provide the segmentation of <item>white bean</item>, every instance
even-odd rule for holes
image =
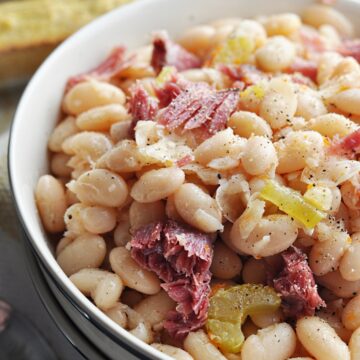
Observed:
[[[130,137],[130,131],[132,124],[132,120],[125,120],[113,124],[110,129],[110,136],[113,142],[116,143],[122,140],[127,139]]]
[[[92,80],[90,81],[82,82],[76,85],[71,89],[68,92],[65,96],[63,102],[63,108],[66,113],[77,115],[92,108],[110,104],[116,104],[125,105],[125,95],[122,90],[108,83]]]
[[[224,224],[224,228],[222,232],[219,234],[221,239],[228,247],[239,255],[247,255],[235,248],[235,246],[231,243],[230,232],[231,234],[232,223],[228,222]]]
[[[190,81],[195,83],[200,82],[205,82],[217,89],[221,89],[226,88],[231,86],[231,81],[229,77],[222,73],[218,70],[213,68],[203,68],[197,69],[189,69],[181,72],[181,75],[186,79]],[[215,40],[213,44],[215,46]]]
[[[332,75],[337,65],[341,62],[342,58],[342,56],[335,52],[324,52],[324,53],[320,55],[318,62],[318,64],[317,83],[321,85],[328,81]]]
[[[343,324],[341,319],[344,305],[342,299],[330,301],[323,299],[327,303],[327,307],[323,307],[317,312],[317,316],[324,320],[335,330],[338,335],[344,342],[348,343],[351,336],[352,331],[348,330]]]
[[[335,78],[340,77],[344,75],[353,73],[359,71],[359,64],[355,58],[351,57],[346,57],[341,60],[336,66],[331,76],[331,78]],[[340,45],[340,41],[337,45],[338,46]]]
[[[97,206],[92,206],[84,208],[81,212],[81,217],[84,228],[89,232],[93,233],[98,234],[109,232],[115,228],[116,224],[116,212],[114,209],[105,207]]]
[[[65,193],[62,183],[51,175],[42,175],[38,181],[35,192],[36,203],[44,228],[51,233],[55,233],[63,231],[65,227],[64,219],[64,215],[67,207]]]
[[[121,280],[118,275],[103,270],[95,269],[83,269],[78,272],[70,276],[70,279],[78,289],[86,295],[92,297],[96,306],[103,310],[111,309],[119,299],[124,287]]]
[[[324,40],[325,45],[327,48],[334,49],[340,46],[341,44],[342,39],[339,33],[335,27],[331,25],[327,24],[323,25],[321,25],[318,30],[320,35]]]
[[[261,22],[265,28],[268,36],[282,35],[287,36],[291,35],[299,30],[301,25],[301,20],[299,16],[295,14],[291,13],[285,13],[283,14],[274,15],[267,17]]]
[[[221,242],[217,241],[214,247],[214,254],[212,262],[210,269],[214,276],[220,279],[231,279],[240,274],[242,267],[242,263],[240,257],[233,251]]]
[[[190,28],[184,32],[179,40],[179,43],[188,50],[200,56],[203,56],[213,44],[212,40],[213,40],[215,33],[214,27],[207,25],[201,25]]]
[[[136,305],[135,304],[134,310],[138,312],[151,326],[155,326],[163,321],[166,317],[168,312],[174,309],[176,304],[167,294],[163,289],[159,293],[147,297],[141,301]]]
[[[318,283],[328,289],[332,292],[337,296],[343,298],[350,298],[356,295],[360,289],[360,281],[348,281],[343,278],[338,270],[326,274],[326,275],[316,278]]]
[[[215,195],[215,199],[225,218],[231,222],[234,222],[243,212],[249,200],[250,196],[250,192],[249,185],[245,177],[241,174],[237,174],[232,176],[228,179],[221,180],[220,185],[216,190]]]
[[[70,177],[72,170],[67,164],[70,159],[70,156],[60,152],[52,155],[51,159],[50,168],[52,173],[58,177]]]
[[[211,196],[207,194],[199,187],[191,183],[188,183],[181,185],[174,195],[175,205],[178,212],[183,219],[189,224],[205,232],[214,232],[218,230],[222,230],[223,228],[221,221],[221,211],[219,210],[215,200]]]
[[[354,185],[351,181],[347,181],[343,183],[342,183],[340,188],[341,192],[341,196],[343,201],[348,208],[352,210],[359,210],[360,208],[359,192],[358,185]]]
[[[324,5],[319,4],[315,4],[306,8],[303,14],[303,18],[304,22],[314,27],[319,27],[322,25],[332,25],[342,35],[347,37],[352,35],[354,31],[353,27],[349,19],[337,10],[332,7]]]
[[[89,132],[85,131],[74,135],[66,139],[62,144],[62,148],[65,153],[69,155],[76,155],[90,163],[94,162],[107,152],[112,149],[112,144],[108,137],[102,133],[94,132]]]
[[[360,89],[355,88],[357,89],[351,89],[345,90],[333,96],[330,101],[339,109],[346,114],[349,114],[360,115],[360,109],[359,105],[360,101]]]
[[[157,170],[152,170],[147,172],[143,175],[140,178],[133,186],[130,193],[133,198],[137,201],[143,203],[149,203],[164,199],[175,192],[183,183],[185,179],[185,175],[183,171],[176,167],[172,167],[168,168],[164,168]]]
[[[130,227],[130,223],[129,216],[127,213],[122,216],[117,225],[114,231],[114,237],[113,235],[114,242],[116,246],[124,246],[131,240]]]
[[[130,116],[124,106],[117,104],[111,104],[94,108],[89,110],[82,113],[77,117],[76,122],[77,127],[82,130],[93,131],[108,131],[112,124],[122,121],[128,120]]]
[[[234,36],[246,38],[247,39],[254,43],[256,48],[257,48],[263,45],[266,41],[267,37],[266,32],[262,24],[257,21],[248,19],[243,19],[239,24],[235,26],[234,35]]]
[[[318,360],[350,360],[350,354],[347,346],[339,337],[331,326],[326,322],[318,317],[315,316],[311,317],[305,317],[297,321],[296,328],[297,335],[302,344],[310,354],[314,356]]]
[[[296,336],[294,331],[290,325],[286,323],[280,323],[258,331],[256,335],[252,335],[245,340],[241,352],[241,360],[286,360],[292,355],[295,350],[296,344]]]
[[[75,182],[74,180],[67,185],[71,191],[75,193],[81,202],[88,205],[98,205],[108,207],[121,207],[127,199],[128,191],[126,182],[118,175],[107,170],[101,169],[94,169],[82,174]]]
[[[341,203],[341,193],[340,189],[336,186],[335,186],[330,187],[330,188],[332,192],[332,203],[330,208],[329,211],[330,214],[336,214],[338,211],[340,207]]]
[[[62,143],[69,137],[79,132],[79,129],[77,128],[75,118],[71,116],[69,116],[59,123],[55,128],[50,136],[48,143],[48,146],[51,151],[58,152],[62,151]]]
[[[151,329],[150,325],[146,322],[139,322],[139,323],[134,329],[130,330],[130,333],[142,341],[148,344],[149,344],[154,341],[154,336]]]
[[[349,347],[351,355],[351,360],[360,360],[360,328],[356,330],[355,330],[352,335],[349,342]]]
[[[170,195],[167,199],[166,201],[165,212],[167,217],[174,220],[182,222],[181,221],[181,217],[176,209],[174,195]]]
[[[80,203],[76,203],[68,207],[64,215],[64,219],[66,226],[67,231],[66,232],[66,236],[70,238],[73,238],[83,234],[86,232],[81,214],[82,212],[86,207],[86,206]]]
[[[294,59],[296,53],[294,44],[286,38],[282,36],[275,36],[268,39],[266,43],[260,48],[256,51],[255,55],[258,66],[262,69],[266,71],[276,72],[285,69],[290,66]]]
[[[231,233],[232,244],[245,253],[257,257],[263,257],[277,254],[286,249],[296,240],[298,233],[297,224],[287,215],[274,214],[263,217],[257,224],[248,237],[243,237],[240,230],[238,220],[234,224]]]
[[[315,91],[300,91],[297,96],[297,107],[295,115],[302,117],[307,120],[309,120],[313,118],[327,113],[327,109],[322,100]],[[308,128],[315,130],[317,130],[310,127]]]
[[[157,294],[160,290],[160,282],[158,278],[155,274],[140,267],[132,258],[129,251],[123,247],[115,247],[110,253],[109,258],[112,270],[120,276],[125,285],[142,293],[150,295]]]
[[[199,330],[196,332],[190,332],[186,338],[184,342],[184,349],[196,360],[227,360],[222,354],[210,341],[206,334],[203,330]]]
[[[133,172],[141,170],[143,165],[141,161],[139,152],[135,141],[131,140],[122,140],[110,151],[103,156],[103,158],[99,159],[99,163],[104,163],[106,167],[116,172],[123,173]]]
[[[195,158],[197,162],[203,165],[208,165],[212,160],[224,157],[230,157],[239,158],[242,151],[246,142],[246,140],[234,135],[231,128],[227,128],[227,129],[219,132],[203,142],[195,149],[194,154]]]
[[[150,345],[162,353],[164,353],[169,356],[173,359],[178,360],[193,360],[193,357],[189,354],[180,348],[169,345],[162,344],[158,343],[154,343]]]
[[[129,329],[129,332],[141,340],[148,344],[152,343],[154,339],[150,324],[145,321],[142,316],[128,306],[121,303],[117,303],[114,307],[105,312],[110,318],[121,326],[123,326]]]
[[[248,140],[246,145],[244,151],[242,159],[242,164],[246,172],[252,175],[261,175],[276,167],[278,163],[276,151],[271,141],[263,136],[253,136]]]
[[[92,292],[91,296],[92,296],[95,304],[101,309],[108,309],[115,305],[119,298],[123,289],[123,284],[119,276],[112,273],[108,273],[97,285]]]
[[[228,121],[228,125],[232,128],[235,134],[245,138],[249,138],[253,135],[265,136],[270,139],[272,136],[272,131],[270,125],[263,119],[259,116],[252,112],[246,111],[238,111],[233,113]]]
[[[291,81],[285,78],[276,78],[270,81],[269,87],[264,96],[260,104],[259,115],[268,122],[272,129],[279,129],[287,125],[291,124],[291,121],[297,110],[297,96],[295,92],[295,88]]]
[[[261,200],[257,199],[251,199],[248,203],[246,209],[241,215],[235,222],[230,232],[230,242],[235,249],[239,250],[238,241],[248,238],[257,225],[261,220],[264,214],[265,210],[265,202]]]
[[[165,207],[163,201],[158,201],[150,203],[140,203],[136,201],[133,201],[130,207],[129,212],[130,230],[132,234],[138,229],[143,226],[156,221],[161,221],[166,219],[165,211]]]
[[[81,175],[87,171],[89,171],[92,167],[90,164],[94,161],[89,157],[85,159],[77,155],[71,157],[67,164],[69,167],[73,169],[71,173],[71,177],[72,179],[76,179],[81,176]]]
[[[318,165],[323,158],[325,153],[323,138],[318,132],[312,131],[297,131],[295,132],[290,132],[285,139],[281,140],[274,144],[278,155],[279,164],[276,170],[277,173],[282,174],[301,170],[308,165],[314,167]]]
[[[73,241],[73,239],[69,237],[64,237],[60,239],[56,247],[56,250],[55,253],[57,257],[61,251],[68,245]]]
[[[307,127],[312,130],[316,131],[323,135],[331,138],[337,135],[341,137],[345,136],[356,130],[359,127],[354,123],[345,117],[341,115],[333,113],[323,115],[319,116],[311,120],[307,123]]]
[[[124,305],[120,303],[117,303],[116,305],[104,312],[110,318],[116,323],[123,328],[126,328],[127,326],[128,320],[126,312],[124,310]]]
[[[266,313],[260,313],[252,315],[251,314],[251,319],[256,326],[263,329],[275,324],[282,323],[280,322],[284,321],[284,316],[281,310],[277,310],[272,312]]]
[[[317,227],[317,232],[318,240],[312,248],[309,257],[309,264],[315,275],[321,276],[338,268],[340,260],[349,246],[351,240],[349,236],[346,232],[342,232],[335,229],[331,226],[327,226],[326,224],[320,223]]]
[[[104,260],[106,252],[106,245],[104,239],[98,235],[90,234],[83,234],[74,240],[61,251],[57,257],[57,262],[66,274],[69,276],[84,268],[98,268]]]
[[[360,280],[360,264],[359,260],[360,256],[360,243],[353,243],[346,251],[340,261],[339,269],[342,276],[345,280],[352,281],[356,281]]]
[[[342,322],[346,328],[353,331],[360,327],[360,295],[357,295],[348,302],[345,307],[342,313]]]

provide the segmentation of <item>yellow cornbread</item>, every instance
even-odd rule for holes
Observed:
[[[51,51],[57,45],[68,36],[82,26],[98,16],[116,7],[130,1],[128,0],[23,0],[21,1],[12,1],[0,3],[0,85],[5,85],[8,83],[28,77]]]

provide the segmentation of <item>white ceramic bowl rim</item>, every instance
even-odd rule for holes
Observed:
[[[33,249],[50,276],[68,299],[80,312],[114,340],[137,354],[155,359],[170,359],[168,357],[142,342],[117,325],[107,317],[93,304],[83,296],[62,271],[46,243],[46,236],[41,227],[36,210],[33,193],[37,177],[46,172],[46,140],[55,123],[55,115],[60,103],[62,89],[46,91],[38,85],[44,83],[44,77],[49,76],[49,71],[70,52],[74,55],[74,59],[85,61],[86,67],[81,67],[72,63],[62,64],[60,73],[52,71],[51,76],[55,82],[64,85],[68,76],[80,73],[97,64],[115,44],[113,40],[110,49],[109,44],[97,45],[97,53],[93,54],[83,43],[91,44],[90,40],[99,38],[106,44],[106,37],[101,31],[107,28],[107,36],[109,32],[107,23],[115,24],[126,19],[138,20],[136,26],[147,30],[147,37],[149,29],[168,28],[172,35],[176,35],[187,26],[225,16],[243,15],[243,17],[289,11],[298,11],[313,1],[309,0],[298,1],[278,0],[252,0],[251,2],[238,0],[184,0],[177,2],[169,0],[139,0],[104,15],[79,31],[63,43],[49,56],[30,81],[19,103],[11,129],[8,164],[11,189],[18,214]],[[45,131],[35,129],[36,141],[31,148],[28,140],[22,141],[33,134],[28,123],[32,113],[35,119],[37,113],[46,114],[51,123]],[[360,13],[360,4],[355,0],[340,0],[338,5],[358,27],[357,19]],[[134,33],[124,31],[126,39],[135,46],[143,44],[147,38]],[[39,103],[39,96],[48,101],[41,105],[32,107],[34,103]],[[146,15],[155,17],[156,21],[149,19]],[[129,23],[129,28],[135,28],[135,24]],[[122,39],[115,31],[114,37]],[[47,79],[49,88],[52,82]]]

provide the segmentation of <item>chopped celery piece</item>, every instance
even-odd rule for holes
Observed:
[[[259,99],[263,99],[265,95],[265,91],[263,87],[257,84],[258,85],[253,85],[248,87],[243,91],[240,93],[240,97],[242,98],[246,98],[253,95],[257,98]]]
[[[239,65],[247,62],[250,56],[255,49],[255,44],[253,40],[249,38],[242,36],[230,36],[227,40],[216,49],[212,62],[216,64],[234,64]]]
[[[326,214],[319,210],[311,204],[298,192],[290,188],[283,186],[272,180],[268,180],[260,193],[261,198],[275,204],[278,208],[304,225],[305,227],[310,229],[315,227],[321,220],[325,218]]]
[[[223,352],[238,353],[240,350],[244,340],[244,336],[241,330],[241,326],[245,321],[247,316],[262,313],[266,313],[275,311],[279,308],[281,301],[280,297],[273,288],[266,286],[255,284],[245,284],[233,286],[225,289],[220,289],[211,297],[206,326],[211,341],[216,344]]]
[[[171,79],[171,76],[176,72],[176,68],[172,66],[164,66],[161,71],[158,75],[155,80],[157,85],[162,85]]]

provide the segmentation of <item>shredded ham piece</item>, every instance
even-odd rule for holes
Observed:
[[[268,79],[268,74],[264,73],[252,65],[247,64],[241,65],[234,65],[220,64],[218,67],[219,71],[226,75],[236,82],[241,82],[244,84],[244,88],[248,86],[254,85],[263,80]],[[238,87],[234,82],[233,87]]]
[[[290,67],[286,71],[291,74],[295,73],[299,73],[315,82],[316,82],[317,74],[317,65],[314,61],[308,60],[298,57],[297,57]]]
[[[360,64],[360,39],[348,39],[343,41],[338,51],[341,55],[346,56],[350,56],[354,57]]]
[[[164,222],[155,222],[138,229],[131,240],[131,255],[139,265],[148,270],[155,272],[163,282],[162,287],[177,304],[176,310],[169,313],[164,324],[165,329],[173,336],[177,338],[183,338],[187,333],[203,326],[206,320],[209,301],[210,285],[211,274],[209,270],[213,254],[211,240],[208,235],[171,220]]]
[[[313,274],[308,264],[306,255],[299,249],[293,246],[281,253],[284,264],[282,270],[273,278],[272,282],[275,290],[281,294],[282,300],[282,306],[285,316],[293,318],[299,318],[303,316],[313,316],[317,308],[327,305],[325,303],[319,296]]]
[[[239,97],[239,89],[230,89],[217,91],[211,88],[207,83],[189,83],[185,88],[159,115],[157,120],[160,124],[164,125],[170,130],[174,130],[182,126],[184,130],[200,129],[201,133],[208,137],[225,128],[227,120],[236,109]]]
[[[159,106],[160,108],[167,107],[171,102],[173,100],[179,95],[182,90],[181,86],[179,86],[179,85],[176,78],[173,78],[162,86],[160,87],[156,86],[154,89],[155,93],[159,100]]]
[[[129,110],[132,116],[132,121],[130,131],[132,133],[138,121],[143,120],[153,120],[158,110],[158,104],[155,98],[151,97],[144,88],[141,84],[137,83],[130,89],[131,95],[129,102]]]
[[[183,47],[176,43],[170,40],[166,32],[162,31],[155,34],[153,40],[153,51],[152,55],[151,64],[156,72],[159,73],[164,66],[173,66],[179,71],[181,71],[193,68],[197,68],[201,66],[201,61],[193,54],[184,49]]]
[[[301,41],[306,49],[310,52],[316,53],[320,53],[326,51],[326,45],[324,41],[316,30],[308,27],[307,27],[300,29],[300,37]]]
[[[360,153],[360,129],[359,129],[339,140],[333,142],[329,149],[329,153],[335,155],[339,155],[346,156],[350,158],[354,158],[356,154]]]
[[[107,58],[95,68],[87,72],[77,75],[70,77],[67,82],[65,92],[67,92],[73,87],[79,83],[91,78],[105,81],[109,81],[110,79],[119,75],[122,71],[130,66],[133,62],[135,58],[133,57],[125,59],[126,48],[122,46],[118,47],[115,47]]]

